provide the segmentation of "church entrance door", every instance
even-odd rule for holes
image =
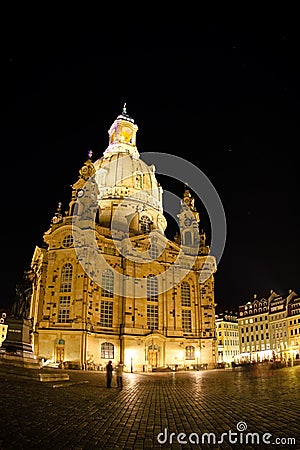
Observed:
[[[153,367],[158,367],[159,363],[159,349],[157,345],[152,345],[148,347],[148,364]]]
[[[64,360],[64,347],[56,347],[56,362],[63,362]]]

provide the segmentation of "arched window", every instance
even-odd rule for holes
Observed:
[[[102,278],[101,295],[102,297],[113,298],[114,286],[114,277],[113,272],[109,269],[105,269],[102,274]]]
[[[108,342],[105,342],[101,344],[101,358],[108,359],[114,359],[114,346],[113,344]]]
[[[181,285],[181,305],[184,306],[190,307],[191,306],[190,287],[189,283],[185,282],[182,282]]]
[[[147,278],[147,300],[150,301],[158,301],[158,281],[154,274],[150,274]]]
[[[60,288],[60,292],[71,292],[72,288],[72,282],[73,268],[71,264],[69,263],[67,263],[62,267],[61,272],[61,277]]]
[[[186,346],[185,351],[185,359],[190,360],[196,359],[195,358],[195,347],[193,346]]]
[[[142,232],[147,233],[151,231],[150,229],[151,225],[151,220],[148,216],[142,215],[140,219],[140,228]]]

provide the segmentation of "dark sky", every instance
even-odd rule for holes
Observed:
[[[108,144],[108,130],[126,102],[128,112],[139,126],[137,145],[140,152],[163,152],[180,156],[196,165],[212,182],[223,204],[227,222],[227,241],[216,275],[216,301],[221,309],[231,309],[248,301],[254,295],[267,296],[272,289],[283,295],[291,288],[300,293],[298,257],[300,253],[299,224],[299,78],[299,26],[283,20],[266,22],[202,23],[198,28],[182,24],[146,27],[137,25],[111,33],[107,29],[37,23],[31,26],[12,22],[1,34],[1,116],[2,170],[1,264],[0,307],[9,306],[13,299],[15,283],[29,266],[35,245],[39,245],[60,200],[67,207],[71,192],[70,185],[77,180],[78,171],[91,148],[95,159],[101,157]],[[177,184],[162,177],[162,187],[171,191]],[[205,211],[200,211],[206,228]],[[199,198],[196,205],[202,208]]]

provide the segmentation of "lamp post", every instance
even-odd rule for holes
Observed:
[[[196,355],[197,367],[196,365],[198,371],[199,369],[199,364],[200,350],[198,350],[196,351]]]
[[[128,360],[130,357],[130,372],[133,373],[133,361],[135,354],[135,350],[129,350],[127,354],[128,356]]]

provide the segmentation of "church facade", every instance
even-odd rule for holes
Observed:
[[[127,371],[142,371],[164,366],[192,369],[204,364],[210,368],[214,368],[217,360],[217,347],[215,323],[214,274],[216,270],[216,263],[207,246],[205,232],[199,232],[199,214],[195,206],[195,202],[187,186],[183,189],[181,203],[178,213],[179,232],[172,241],[165,236],[167,224],[163,209],[163,191],[155,176],[155,167],[147,165],[140,157],[136,144],[137,126],[124,107],[123,111],[114,122],[109,130],[109,142],[103,156],[93,162],[91,152],[79,171],[79,176],[73,185],[68,210],[63,213],[60,205],[43,237],[44,245],[35,248],[31,265],[34,280],[29,314],[33,324],[33,349],[36,356],[56,362],[68,361],[83,369],[92,368],[104,368],[110,359],[114,363],[123,360]]]

